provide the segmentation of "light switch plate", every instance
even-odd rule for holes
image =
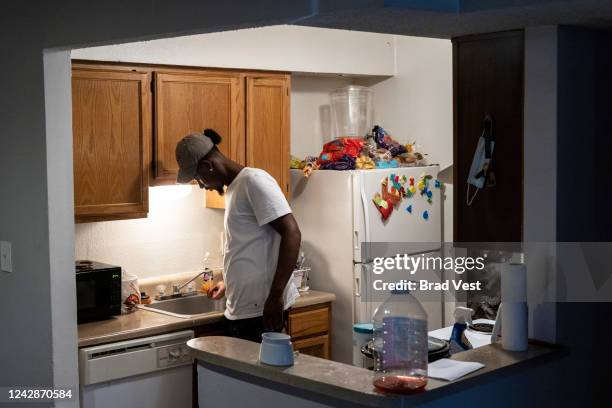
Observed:
[[[12,250],[12,246],[10,242],[4,241],[0,241],[0,268],[2,271],[11,273],[13,272],[12,263],[12,256],[11,254]]]

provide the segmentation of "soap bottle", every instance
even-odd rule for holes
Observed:
[[[453,354],[468,350],[474,348],[465,335],[465,330],[467,329],[468,325],[472,323],[472,316],[474,312],[471,308],[463,307],[458,307],[455,309],[454,316],[455,322],[453,326],[452,333],[450,339],[450,353]]]
[[[203,263],[202,272],[200,273],[202,277],[202,284],[199,290],[202,293],[207,294],[208,290],[213,286],[213,280],[214,276],[212,271],[208,267],[208,261],[210,256],[210,252],[206,251],[204,256]]]
[[[374,338],[373,343],[373,355],[375,362],[373,383],[376,388],[385,392],[402,393],[412,393],[422,391],[427,383],[428,347],[427,314],[418,300],[407,290],[396,290],[391,292],[390,297],[377,308],[373,317]]]

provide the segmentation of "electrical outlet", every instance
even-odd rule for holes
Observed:
[[[0,268],[2,271],[11,273],[13,272],[12,263],[12,258],[11,254],[12,250],[11,247],[11,243],[6,241],[0,241]]]

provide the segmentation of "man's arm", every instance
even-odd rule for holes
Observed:
[[[283,323],[283,294],[288,282],[291,278],[298,257],[301,240],[301,233],[293,214],[289,213],[270,222],[269,224],[281,237],[277,267],[272,283],[270,292],[264,306],[264,329],[271,331],[281,331]]]

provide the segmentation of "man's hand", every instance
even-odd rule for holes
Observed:
[[[207,294],[208,298],[215,300],[221,299],[224,295],[225,291],[225,285],[223,281],[221,281],[216,284],[215,285],[208,289]]]
[[[268,331],[279,332],[282,330],[284,322],[283,310],[283,306],[282,295],[276,295],[270,294],[267,299],[264,305],[263,316],[263,320],[264,330]]]

